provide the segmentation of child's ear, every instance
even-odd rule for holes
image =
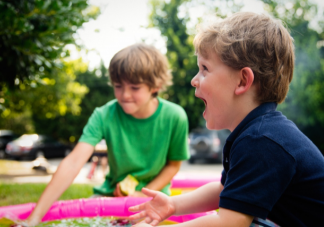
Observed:
[[[251,68],[247,67],[245,67],[241,69],[239,73],[240,80],[239,83],[235,89],[235,93],[236,95],[240,95],[248,91],[252,85],[254,80],[254,74]]]
[[[154,87],[156,88],[151,88],[151,92],[152,94],[157,93],[160,89],[160,87]]]

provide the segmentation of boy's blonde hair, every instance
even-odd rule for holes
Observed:
[[[207,57],[211,50],[215,52],[222,62],[231,68],[239,70],[245,67],[250,67],[254,74],[254,82],[257,86],[258,90],[257,98],[259,102],[274,102],[279,103],[283,102],[286,96],[293,76],[294,62],[294,52],[293,39],[287,30],[279,20],[275,20],[267,16],[249,12],[240,12],[235,14],[220,22],[215,22],[207,24],[207,26],[201,26],[194,40],[194,45],[197,53]]]
[[[121,83],[124,81],[134,84],[145,83],[151,88],[160,88],[160,90],[164,90],[168,86],[172,84],[172,76],[170,72],[168,62],[166,57],[159,51],[155,47],[141,43],[137,43],[127,47],[121,50],[114,55],[110,62],[109,68],[109,72],[110,80],[112,84],[117,83]],[[155,97],[158,94],[154,94]]]

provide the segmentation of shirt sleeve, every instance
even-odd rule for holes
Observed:
[[[232,147],[229,162],[229,171],[223,172],[222,181],[224,188],[220,195],[220,207],[226,208],[257,217],[265,219],[272,208],[287,188],[295,173],[296,167],[295,159],[278,144],[267,138],[262,136],[255,137],[251,136],[247,136]]]
[[[96,108],[95,110],[90,117],[86,125],[83,130],[83,134],[81,136],[79,140],[79,142],[84,142],[94,146],[101,141],[100,140],[103,138],[103,127],[102,129],[103,124],[99,108]]]
[[[185,160],[189,159],[190,155],[189,156],[188,139],[188,119],[186,114],[184,110],[182,108],[175,116],[173,120],[174,121],[170,143],[167,159],[169,160],[178,161]]]

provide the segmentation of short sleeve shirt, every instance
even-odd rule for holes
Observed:
[[[226,208],[264,219],[267,218],[282,226],[319,226],[319,223],[324,223],[324,160],[323,156],[316,146],[289,120],[280,112],[276,110],[276,103],[264,103],[252,111],[237,127],[228,138],[224,148],[223,162],[224,168],[221,181],[225,188],[220,195],[220,207]]]
[[[187,116],[182,107],[163,99],[159,98],[159,105],[155,113],[148,118],[144,119],[138,119],[126,114],[116,100],[111,101],[102,107],[96,108],[84,129],[79,142],[85,142],[95,146],[103,137],[106,141],[108,149],[108,159],[110,170],[104,183],[100,186],[93,189],[96,194],[110,195],[115,189],[117,183],[121,181],[129,174],[133,176],[140,182],[136,189],[138,191],[156,177],[164,167],[168,160],[179,161],[189,159],[188,144],[188,121]],[[160,191],[170,195],[170,184]]]

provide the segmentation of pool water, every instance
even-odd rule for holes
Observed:
[[[112,227],[129,227],[133,225],[126,219],[120,219],[104,217],[97,217],[95,218],[86,218],[68,219],[64,219],[55,221],[45,222],[41,223],[38,227],[82,227],[91,226],[95,227],[99,226]]]
[[[87,218],[65,219],[54,221],[44,222],[36,226],[39,227],[100,227],[128,227],[132,226],[132,223],[128,220],[124,218],[108,217],[97,217],[93,218]],[[22,225],[15,224],[12,220],[5,218],[1,218],[0,221],[0,227],[18,227]],[[167,220],[162,222],[161,221],[160,225],[170,225],[175,224],[175,222],[169,221]]]

